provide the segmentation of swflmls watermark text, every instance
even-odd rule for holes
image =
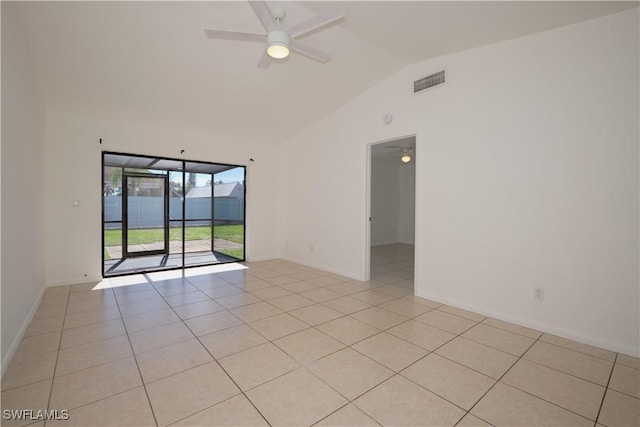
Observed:
[[[49,420],[69,420],[69,410],[65,409],[59,410],[44,410],[22,409],[6,409],[2,411],[2,416],[4,420],[36,421]]]

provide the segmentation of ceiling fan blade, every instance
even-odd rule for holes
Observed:
[[[326,26],[345,17],[344,13],[334,11],[320,14],[316,16],[297,24],[293,25],[286,30],[290,35],[291,38],[299,37],[309,33],[319,28]]]
[[[254,1],[249,1],[249,3],[267,31],[271,31],[277,29],[275,22],[272,16],[269,8],[265,1],[261,0],[256,0]]]
[[[257,65],[258,68],[267,69],[271,63],[272,62],[270,57],[269,56],[266,51],[265,51],[262,56]]]
[[[331,58],[331,56],[321,51],[304,44],[294,39],[291,39],[290,44],[290,49],[294,51],[309,57],[319,62],[324,63],[328,62]]]
[[[208,38],[217,39],[235,40],[248,41],[255,41],[262,42],[266,41],[266,33],[254,33],[240,32],[221,30],[215,30],[205,29],[205,34]]]

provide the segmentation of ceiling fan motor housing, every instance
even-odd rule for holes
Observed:
[[[268,42],[268,46],[267,51],[270,56],[274,58],[285,58],[289,53],[289,48],[290,38],[289,34],[285,31],[279,30],[269,31],[267,38]]]

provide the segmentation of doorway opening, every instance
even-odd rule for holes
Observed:
[[[412,135],[369,145],[369,179],[368,184],[369,196],[368,209],[369,213],[367,271],[369,280],[407,288],[414,292],[415,260],[415,226],[416,150],[416,136]]]
[[[102,205],[103,277],[109,277],[130,274],[243,261],[245,257],[245,166],[192,161],[109,152],[102,152]]]

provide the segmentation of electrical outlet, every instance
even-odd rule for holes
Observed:
[[[534,299],[536,300],[543,301],[544,299],[544,288],[540,287],[535,287],[534,290]]]

